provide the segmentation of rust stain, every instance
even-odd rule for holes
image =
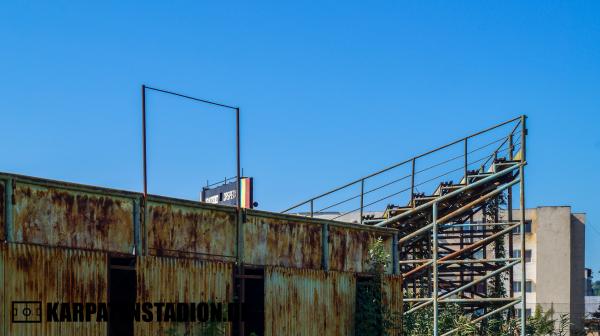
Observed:
[[[22,244],[2,244],[0,251],[4,274],[11,274],[4,277],[2,291],[4,302],[21,301],[41,301],[43,310],[47,302],[107,302],[107,258],[105,253],[57,248],[53,248]],[[41,323],[10,323],[6,324],[7,335],[97,335],[106,334],[106,323],[93,321],[89,322],[48,322],[43,315]]]
[[[148,232],[148,244],[151,254],[162,256],[174,256],[201,257],[205,259],[221,259],[235,256],[236,228],[236,221],[235,214],[228,211],[197,207],[176,205],[163,203],[150,202],[148,208],[148,218],[147,222]]]
[[[382,292],[382,303],[390,319],[391,325],[387,331],[387,335],[401,335],[403,303],[402,277],[398,275],[387,275],[383,277]]]
[[[316,269],[321,268],[322,250],[321,240],[322,234],[322,225],[298,220],[273,218],[264,216],[260,214],[247,215],[247,220],[244,224],[244,262],[257,265],[266,265],[299,268],[309,268]]]
[[[361,230],[356,228],[336,226],[329,226],[329,266],[331,270],[354,272],[367,272],[369,269],[369,264],[368,251],[372,243],[379,237],[383,239],[387,250],[391,257],[392,253],[391,249],[392,245],[391,242],[392,236],[378,232],[367,230]],[[386,272],[391,273],[391,264]]]
[[[146,256],[137,258],[137,296],[139,302],[178,302],[182,303],[201,302],[233,302],[233,265],[229,263],[196,260],[192,259]],[[168,330],[174,331],[179,335],[196,335],[201,327],[199,323],[190,322],[186,323],[156,322],[151,323],[135,322],[135,335],[166,335]],[[231,334],[231,325],[226,323],[227,335]]]
[[[6,239],[6,229],[5,220],[6,216],[5,211],[6,211],[5,200],[5,182],[0,180],[0,240],[2,240]]]
[[[356,281],[354,275],[350,273],[300,269],[289,269],[274,267],[268,267],[265,273],[265,335],[354,335],[354,321],[356,286]]]
[[[55,246],[62,246],[127,253],[131,253],[133,245],[133,200],[109,195],[100,195],[21,183],[17,183],[15,188],[14,227],[16,241]]]

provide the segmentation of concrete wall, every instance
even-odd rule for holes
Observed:
[[[576,328],[582,328],[585,315],[585,257],[585,214],[573,214],[571,217],[571,245],[572,249],[571,260],[571,318]]]

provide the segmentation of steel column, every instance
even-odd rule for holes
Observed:
[[[434,202],[432,207],[433,237],[433,249],[432,253],[433,265],[433,291],[432,295],[433,305],[433,336],[438,336],[438,321],[439,317],[438,294],[438,233],[437,212],[438,208],[437,206],[437,202]]]
[[[520,205],[521,219],[520,228],[521,232],[520,236],[521,262],[521,294],[522,298],[521,303],[521,336],[526,336],[526,266],[524,259],[526,249],[525,232],[525,220],[526,215],[525,206],[525,189],[524,166],[526,159],[526,134],[527,130],[526,125],[526,116],[521,116],[521,161],[522,163],[519,169],[520,183]]]

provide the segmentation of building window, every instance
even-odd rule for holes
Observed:
[[[532,251],[530,250],[526,250],[525,253],[525,262],[528,263],[532,261]],[[521,255],[520,250],[513,250],[512,257],[515,258],[520,258]]]
[[[530,317],[532,314],[532,310],[529,308],[528,307],[525,311],[526,317]],[[516,317],[519,317],[521,314],[521,310],[522,309],[518,308],[514,311],[516,312]]]
[[[525,287],[526,293],[532,293],[534,290],[534,286],[532,281],[531,280],[527,280],[529,281],[526,281],[526,289]],[[522,292],[521,291],[521,282],[519,281],[514,281],[513,284],[513,292],[518,293]]]
[[[525,225],[525,233],[531,233],[532,227],[532,221],[530,220],[525,220],[524,227]],[[519,234],[520,232],[520,226],[518,226],[514,228],[513,231],[514,234]]]

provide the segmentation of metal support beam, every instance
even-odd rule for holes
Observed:
[[[393,235],[392,242],[392,260],[393,264],[392,271],[394,275],[400,274],[399,273],[399,265],[398,244],[398,233],[394,233]]]
[[[526,162],[526,135],[527,131],[526,124],[526,116],[521,116],[521,125],[522,129],[521,134],[521,164],[519,169],[520,183],[520,205],[521,219],[520,228],[521,232],[520,237],[520,246],[521,254],[520,256],[523,261],[521,264],[521,297],[522,295],[521,304],[521,336],[526,336],[526,290],[525,292],[526,284],[526,265],[524,261],[525,251],[526,253],[525,226],[526,215],[525,208],[525,185],[524,166]]]
[[[434,322],[433,331],[433,336],[438,336],[438,321],[439,317],[438,296],[438,229],[437,216],[438,204],[433,202],[432,212],[433,230],[433,249],[432,253],[433,265],[433,324]]]
[[[471,321],[470,323],[475,324],[491,316],[501,312],[515,305],[521,301],[518,299],[505,305],[497,309],[483,315]],[[454,329],[441,335],[442,336],[447,336],[451,335],[459,330],[459,327]]]
[[[14,240],[13,209],[14,202],[13,197],[14,197],[13,192],[14,182],[12,178],[6,179],[5,190],[5,226],[6,242],[13,242]]]

